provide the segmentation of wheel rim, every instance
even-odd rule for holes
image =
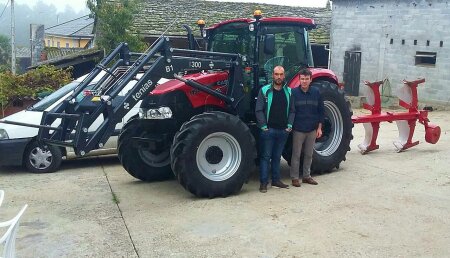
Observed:
[[[142,160],[147,164],[154,167],[162,167],[166,166],[170,164],[170,146],[164,146],[163,150],[159,152],[155,150],[150,150],[146,148],[140,147],[138,147],[138,153]],[[143,138],[151,137],[151,135],[146,132],[143,132],[140,136]]]
[[[44,170],[51,166],[53,159],[53,157],[51,151],[47,149],[41,149],[40,147],[36,147],[30,152],[29,159],[31,165],[35,168],[40,170]]]
[[[325,121],[323,127],[323,136],[316,141],[315,147],[316,153],[322,156],[329,156],[333,154],[339,147],[341,143],[343,135],[344,125],[342,116],[340,111],[336,104],[330,101],[324,101],[325,113]]]
[[[150,151],[140,148],[139,148],[138,152],[143,161],[148,164],[154,167],[161,167],[166,166],[170,164],[170,150],[168,149],[160,153],[153,153]]]
[[[223,181],[233,176],[238,169],[242,158],[240,145],[234,137],[227,133],[222,132],[218,132],[209,135],[201,142],[197,150],[196,157],[196,161],[199,171],[208,179],[214,181]]]

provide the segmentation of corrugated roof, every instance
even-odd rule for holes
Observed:
[[[93,31],[94,19],[89,17],[90,16],[86,15],[79,18],[74,19],[45,29],[45,34],[57,35],[62,36],[82,37],[86,37],[93,38]]]
[[[251,3],[227,2],[209,1],[199,0],[195,1],[187,0],[175,0],[171,1],[163,0],[143,0],[138,11],[134,17],[134,30],[144,35],[158,35],[162,33],[170,23],[177,19],[176,24],[166,33],[169,35],[185,35],[186,33],[181,24],[188,24],[193,28],[195,35],[199,34],[196,23],[198,19],[204,19],[208,26],[226,20],[237,18],[252,18],[253,11],[259,8],[263,13],[264,17],[287,16],[312,18],[317,25],[316,29],[312,30],[310,35],[312,43],[325,44],[329,43],[331,20],[331,10],[328,8],[314,8],[298,7]]]
[[[31,55],[31,51],[30,47],[16,46],[16,57],[18,58],[29,57],[30,59]]]

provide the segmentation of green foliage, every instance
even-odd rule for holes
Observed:
[[[0,36],[0,72],[10,71],[11,51],[11,44],[10,40],[7,36],[1,35]]]
[[[58,69],[53,66],[41,66],[36,69],[27,72],[27,73],[19,75],[14,75],[9,72],[0,73],[0,103],[5,106],[15,99],[32,98],[36,98],[39,93],[56,91],[60,86],[68,83],[72,81],[71,76],[72,68],[66,69]]]
[[[91,15],[95,17],[96,42],[99,47],[104,49],[108,52],[111,52],[121,42],[126,42],[132,51],[144,51],[146,47],[142,37],[140,37],[136,31],[131,31],[131,26],[132,28],[134,14],[138,12],[138,4],[140,0],[118,0],[114,1],[96,0],[87,0],[88,7],[91,11]]]

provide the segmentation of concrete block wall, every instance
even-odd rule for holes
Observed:
[[[391,89],[394,94],[402,85],[402,79],[413,80],[419,77],[426,77],[426,83],[419,87],[419,100],[425,102],[435,102],[441,104],[450,104],[450,1],[438,0],[340,0],[334,0],[332,10],[331,43],[331,68],[342,80],[344,69],[344,59],[345,51],[357,50],[361,51],[361,71],[360,94],[365,92],[363,80],[373,81],[388,78],[391,83]],[[435,52],[437,56],[435,67],[415,65],[415,56],[417,51],[430,52]],[[416,46],[413,41],[417,40]]]

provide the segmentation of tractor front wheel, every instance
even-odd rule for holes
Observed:
[[[173,177],[170,165],[170,144],[160,146],[152,149],[145,146],[145,144],[139,144],[138,140],[152,137],[151,128],[145,127],[140,120],[136,118],[131,118],[123,128],[118,140],[118,156],[121,163],[127,172],[134,177],[143,181],[160,181],[169,179]]]
[[[195,116],[189,121],[183,124],[179,132],[175,135],[171,150],[171,159],[172,169],[177,179],[184,188],[199,197],[205,197],[212,198],[220,196],[223,197],[239,192],[245,182],[254,168],[256,153],[255,140],[247,125],[240,120],[239,117],[222,112],[209,112]]]

